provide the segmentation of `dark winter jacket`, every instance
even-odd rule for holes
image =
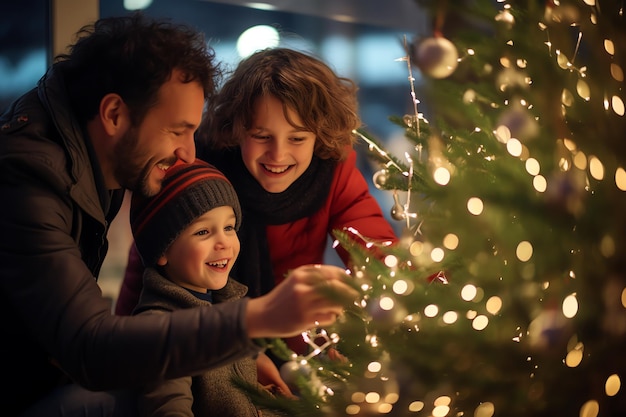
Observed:
[[[196,376],[173,379],[158,383],[150,384],[144,388],[138,402],[141,416],[154,417],[175,416],[258,417],[259,415],[255,406],[247,395],[233,384],[232,379],[239,378],[251,384],[257,384],[256,360],[252,357],[248,357],[228,365],[217,368]],[[140,300],[133,314],[157,314],[167,311],[173,311],[197,306],[210,305],[207,301],[201,300],[185,289],[165,278],[152,268],[147,268],[144,274],[144,285]],[[212,292],[213,302],[217,304],[234,300],[243,297],[247,290],[245,286],[229,278],[226,286],[222,289]],[[222,344],[229,345],[229,340],[221,340]],[[268,412],[262,412],[265,417]]]
[[[185,310],[171,316],[119,317],[111,315],[111,303],[103,298],[96,278],[107,250],[106,233],[110,222],[118,212],[124,191],[105,189],[97,160],[93,156],[88,139],[74,119],[66,98],[63,80],[54,67],[42,78],[37,87],[13,103],[0,118],[0,309],[0,327],[3,333],[0,355],[7,364],[3,368],[3,377],[9,382],[0,392],[3,416],[15,415],[57,386],[72,380],[92,390],[105,390],[133,386],[166,377],[178,377],[205,370],[255,353],[259,349],[246,335],[244,325],[245,299],[212,307]],[[231,340],[231,344],[223,345],[220,340]]]

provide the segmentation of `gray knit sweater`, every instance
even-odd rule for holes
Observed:
[[[256,360],[250,357],[230,363],[195,376],[168,380],[145,386],[139,396],[138,404],[141,415],[153,417],[162,416],[184,416],[257,417],[261,415],[246,393],[239,389],[231,382],[233,378],[240,378],[250,383],[257,384]],[[147,268],[144,273],[144,285],[140,300],[133,314],[158,314],[159,312],[180,310],[200,305],[210,305],[208,301],[201,300],[185,289],[165,278],[155,269]],[[247,287],[230,278],[225,287],[212,293],[214,303],[226,302],[244,297],[247,291]],[[263,417],[271,415],[268,411],[263,411]],[[228,339],[221,342],[228,345]]]

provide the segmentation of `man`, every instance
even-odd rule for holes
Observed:
[[[153,316],[119,317],[111,315],[109,302],[102,297],[96,279],[107,250],[106,230],[120,208],[125,188],[149,196],[159,192],[165,171],[178,160],[189,163],[195,159],[194,132],[199,125],[205,101],[213,96],[219,70],[202,35],[186,27],[165,21],[150,20],[138,14],[126,17],[102,19],[82,29],[69,54],[59,57],[35,88],[14,102],[0,118],[0,237],[0,307],[3,336],[0,353],[7,363],[2,373],[7,382],[0,395],[2,415],[39,415],[42,410],[51,415],[89,415],[95,409],[103,415],[128,415],[129,407],[118,397],[101,391],[131,388],[149,381],[195,374],[260,351],[252,338],[293,336],[317,323],[328,325],[342,312],[342,305],[319,294],[319,283],[353,298],[355,294],[343,281],[342,270],[329,266],[305,266],[294,270],[284,283],[263,297]]]

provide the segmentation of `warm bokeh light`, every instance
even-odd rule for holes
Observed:
[[[604,177],[604,167],[601,161],[596,157],[592,155],[589,159],[589,170],[592,177],[599,181],[603,179]]]
[[[571,368],[577,367],[581,363],[583,359],[583,346],[580,342],[575,348],[569,351],[566,357],[565,362],[566,365]]]
[[[406,281],[402,280],[398,280],[393,283],[392,289],[395,294],[402,295],[407,293],[409,289],[409,283]]]
[[[486,307],[487,311],[493,315],[496,315],[501,310],[503,303],[502,305],[502,300],[501,298],[497,296],[493,296],[488,299],[486,303]]]
[[[410,403],[408,408],[410,412],[417,412],[422,411],[425,405],[422,401],[412,401],[414,402]]]
[[[457,313],[453,311],[449,311],[445,313],[444,313],[442,317],[443,322],[447,324],[451,324],[455,323],[458,319],[458,313]]]
[[[475,286],[471,284],[468,284],[463,287],[461,291],[461,298],[466,301],[470,301],[474,299],[477,293],[477,290]]]
[[[525,162],[525,167],[527,171],[529,174],[534,176],[539,174],[540,172],[540,165],[538,161],[536,159],[532,158],[528,158]]]
[[[440,185],[446,185],[449,183],[451,176],[450,171],[444,167],[439,167],[433,172],[433,177],[436,183]]]
[[[511,134],[510,130],[507,126],[503,125],[499,125],[496,129],[494,133],[499,142],[506,143],[511,139]]]
[[[613,109],[616,114],[620,116],[624,116],[625,112],[625,106],[623,101],[620,97],[615,95],[614,97],[613,95],[611,102]]]
[[[359,406],[354,404],[350,404],[352,405],[348,405],[345,410],[346,415],[359,415],[361,410]]]
[[[489,402],[484,402],[482,403],[476,407],[473,417],[493,417],[495,413],[495,407],[493,403]]]
[[[379,305],[381,309],[387,311],[392,310],[395,304],[393,299],[390,297],[382,297],[379,302]]]
[[[457,248],[459,243],[459,239],[457,235],[455,234],[449,233],[444,237],[443,242],[443,246],[450,250],[453,250]]]
[[[531,243],[527,241],[523,241],[518,244],[518,245],[516,249],[516,255],[518,259],[522,262],[527,262],[532,257],[533,253],[533,247]]]
[[[434,262],[441,262],[443,259],[445,254],[442,248],[433,248],[433,249],[431,252],[431,258],[433,261]]]
[[[436,305],[432,304],[427,306],[424,308],[424,314],[428,317],[435,317],[438,313],[439,309]]]
[[[575,294],[571,294],[565,298],[563,302],[562,309],[564,316],[568,318],[573,318],[577,314],[578,310],[578,301]]]
[[[512,156],[519,157],[522,153],[522,145],[520,141],[519,140],[515,138],[511,138],[506,144],[507,150]]]
[[[574,156],[573,163],[574,161],[574,166],[581,170],[585,170],[587,167],[587,157],[585,153],[581,151],[578,151]]]
[[[392,268],[396,267],[398,264],[398,259],[396,256],[392,255],[388,255],[384,258],[384,262],[387,267]]]
[[[616,396],[620,390],[621,388],[621,380],[619,376],[620,375],[614,374],[608,377],[605,384],[605,391],[607,396]]]
[[[372,403],[376,403],[380,401],[380,394],[377,392],[368,392],[365,396],[365,402],[372,404]]]
[[[533,187],[539,192],[545,192],[547,188],[547,182],[545,178],[546,177],[540,176],[542,175],[538,175],[533,178]]]
[[[599,403],[595,400],[589,400],[581,407],[579,417],[598,417],[599,413]],[[585,0],[588,1],[590,0]]]
[[[611,75],[615,80],[620,82],[624,81],[624,73],[621,67],[615,63],[611,63],[610,68]]]
[[[625,168],[620,167],[616,169],[615,177],[615,181],[616,185],[620,190],[625,191],[626,191],[626,170],[623,169]]]
[[[442,406],[437,406],[433,409],[432,413],[433,417],[443,417],[447,416],[450,411],[450,407],[449,406],[441,405]]]
[[[485,329],[488,325],[489,321],[488,317],[484,315],[478,315],[473,319],[472,323],[472,327],[476,330],[480,331]]]
[[[484,208],[484,207],[483,203],[481,199],[476,197],[473,197],[468,200],[467,204],[467,208],[470,213],[477,216],[481,214]]]
[[[367,367],[368,371],[374,373],[380,372],[382,368],[382,366],[380,362],[371,362]]]
[[[418,256],[422,254],[424,248],[424,244],[422,242],[418,241],[413,241],[415,242],[412,242],[409,248],[409,251],[412,256]]]
[[[580,79],[577,83],[577,91],[578,95],[586,101],[589,101],[591,97],[590,87],[589,86],[584,80]]]

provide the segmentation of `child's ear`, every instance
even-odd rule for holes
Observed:
[[[164,254],[157,259],[157,265],[159,266],[163,266],[167,265],[167,258]]]

